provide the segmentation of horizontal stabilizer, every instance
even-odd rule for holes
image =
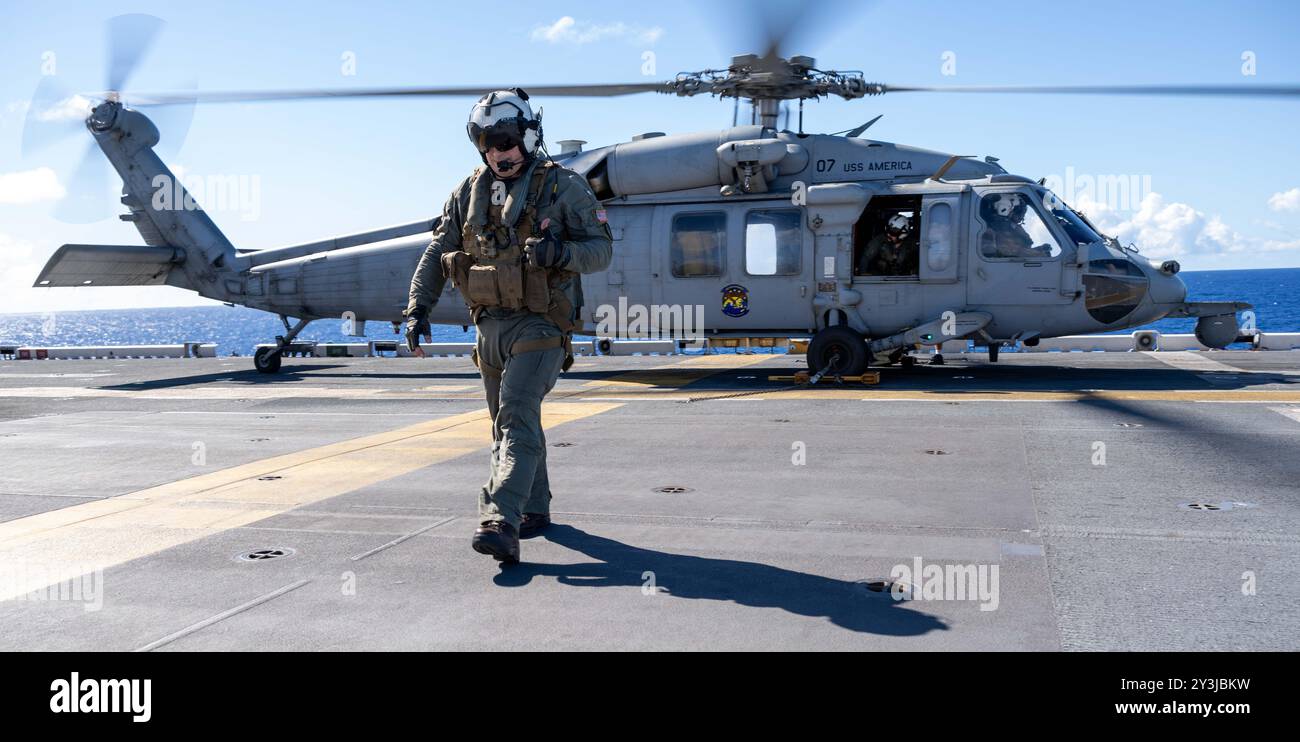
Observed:
[[[65,244],[56,251],[46,264],[33,285],[37,287],[114,286],[160,285],[165,283],[170,269],[184,260],[184,252],[178,248],[168,247],[129,245],[93,245]]]

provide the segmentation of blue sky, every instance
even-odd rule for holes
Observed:
[[[733,21],[742,4],[568,2],[479,4],[354,2],[198,3],[19,3],[3,0],[0,19],[0,312],[201,303],[194,295],[172,289],[30,289],[35,273],[59,243],[140,243],[134,229],[111,218],[89,225],[64,224],[50,214],[89,136],[84,134],[25,158],[20,150],[24,112],[52,51],[60,83],[76,91],[102,88],[105,20],[120,13],[143,12],[163,18],[168,25],[128,87],[140,90],[170,89],[195,81],[201,89],[642,81],[643,52],[654,51],[657,80],[685,70],[724,66],[745,38]],[[1188,270],[1300,266],[1300,150],[1295,137],[1300,101],[1062,96],[898,94],[852,102],[830,100],[807,104],[805,122],[809,131],[838,131],[884,113],[870,132],[874,138],[965,154],[996,155],[1012,173],[1075,178],[1073,200],[1098,221],[1153,256],[1177,256]],[[1293,2],[1024,3],[882,2],[844,3],[828,25],[831,31],[789,51],[814,55],[822,67],[864,70],[868,79],[899,85],[1220,83],[1271,84],[1300,83],[1300,4]],[[463,133],[469,98],[201,105],[187,136],[168,164],[181,166],[183,177],[234,176],[256,185],[256,209],[233,206],[211,216],[238,246],[269,247],[422,218],[437,213],[449,189],[478,162]],[[575,137],[605,145],[644,131],[684,132],[730,125],[731,102],[646,95],[600,101],[572,98],[541,100],[549,142]],[[1095,203],[1087,177],[1134,177],[1144,188],[1130,203]],[[1243,77],[1243,53],[1253,54],[1256,75]],[[355,76],[342,74],[347,53],[355,59]],[[955,61],[955,75],[945,75],[944,60]]]

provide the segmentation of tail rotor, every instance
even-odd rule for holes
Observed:
[[[94,107],[104,101],[125,102],[122,91],[156,42],[165,24],[161,19],[147,14],[127,14],[111,18],[106,25],[105,89],[95,93],[74,93],[53,75],[43,77],[30,101],[24,121],[21,152],[25,161],[37,158],[58,143],[76,135],[84,135]],[[75,165],[67,182],[65,195],[55,207],[52,215],[59,221],[76,224],[93,223],[112,216],[115,205],[110,165],[91,141]],[[155,120],[164,134],[156,151],[165,158],[174,155],[184,141],[193,117],[197,86],[192,83],[177,93],[171,103]]]

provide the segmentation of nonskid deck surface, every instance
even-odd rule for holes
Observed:
[[[0,361],[0,649],[605,649],[609,648],[1046,649],[1300,649],[1300,352],[1006,354],[993,366],[981,356],[950,356],[947,366],[883,369],[879,386],[832,384],[803,389],[766,378],[804,369],[797,355],[583,357],[559,382],[544,407],[556,527],[523,545],[523,564],[505,569],[468,547],[491,439],[478,376],[469,359],[287,358],[279,376],[257,375],[248,359]],[[892,575],[911,586],[913,600],[897,601],[869,586]]]

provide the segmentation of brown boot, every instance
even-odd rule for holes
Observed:
[[[524,539],[528,539],[538,535],[544,530],[550,526],[552,522],[549,514],[525,513],[523,517],[519,531],[519,538]]]
[[[520,554],[518,533],[514,527],[503,521],[484,521],[475,532],[472,541],[472,548],[477,552],[490,555],[505,564],[518,564]]]

